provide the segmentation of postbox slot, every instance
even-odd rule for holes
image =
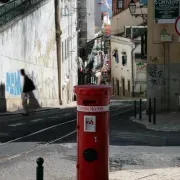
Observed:
[[[87,106],[92,105],[96,105],[97,103],[97,101],[95,100],[83,100],[83,105]]]

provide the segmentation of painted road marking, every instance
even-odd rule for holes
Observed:
[[[65,121],[67,122],[62,122],[58,124],[51,126],[48,127],[35,132],[28,134],[29,135],[22,136],[18,138],[5,142],[1,144],[0,145],[0,146],[10,143],[15,142],[22,139],[33,136],[34,135],[38,134],[53,128],[61,126],[65,124],[66,124],[76,121],[76,119],[72,119],[74,120]]]
[[[30,121],[32,122],[38,122],[44,120],[42,119],[36,119],[34,120]]]
[[[57,116],[52,116],[54,117],[49,117],[49,119],[55,119],[59,117]]]
[[[20,126],[26,124],[24,123],[14,123],[16,124],[11,124],[8,126],[15,127]]]
[[[49,117],[49,119],[57,119],[63,116],[63,117],[68,116],[72,115],[70,114],[72,113],[67,113],[57,116]]]

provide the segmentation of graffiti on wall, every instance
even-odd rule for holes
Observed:
[[[141,62],[137,62],[136,64],[137,68],[137,72],[145,71],[147,67],[147,63]]]
[[[16,96],[21,94],[21,90],[22,90],[21,86],[20,73],[19,71],[15,72],[11,73],[13,72],[7,72],[6,75],[6,91],[10,94]]]
[[[149,80],[152,86],[157,86],[161,84],[161,78],[163,74],[163,70],[160,69],[156,66],[152,66],[154,67],[150,67],[148,72],[150,77],[150,80]]]
[[[159,59],[156,57],[154,57],[150,56],[149,59],[150,63],[155,64],[159,62]]]
[[[43,73],[36,73],[33,71],[28,71],[27,73],[30,78],[32,79],[35,84],[36,88],[36,94],[38,98],[44,98],[44,97],[48,98],[53,99],[57,98],[56,88],[55,86],[56,78],[54,77],[49,78],[45,78],[43,77]]]

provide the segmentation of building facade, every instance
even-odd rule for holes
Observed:
[[[18,10],[18,14],[20,9],[17,4],[17,9],[10,11],[1,16],[0,27],[0,88],[0,111],[12,111],[22,109],[22,101],[21,96],[23,84],[22,85],[23,80],[20,74],[20,69],[25,69],[25,71],[33,81],[36,87],[29,101],[30,108],[42,107],[59,106],[59,96],[57,55],[55,21],[55,13],[54,6],[55,8],[54,0],[50,0],[45,3],[43,2],[37,5],[36,6],[36,11],[33,6],[29,8],[26,13],[22,13],[20,17],[17,14],[16,18],[9,19]],[[4,19],[6,24],[2,25]],[[2,6],[5,9],[6,4]],[[8,20],[6,18],[8,14]]]
[[[86,43],[91,40],[95,37],[95,9],[94,11],[95,4],[95,0],[91,1],[85,0],[81,0],[83,1],[78,0],[77,7],[77,11],[78,15],[77,19],[78,19],[77,23],[78,33],[78,54],[83,60],[87,60],[87,56]]]
[[[175,30],[175,23],[174,25],[176,19],[179,15],[179,1],[172,1],[169,4],[168,1],[164,1],[162,5],[161,1],[155,1],[156,3],[155,5],[154,1],[148,1],[148,80],[147,78],[148,86],[148,98],[152,98],[156,97],[157,105],[157,110],[161,111],[166,110],[175,110],[179,109],[180,99],[180,54],[179,47],[180,49],[179,37]],[[163,11],[158,10],[162,7]],[[173,9],[173,14],[171,10],[171,9]],[[168,18],[166,15],[168,12]]]
[[[75,0],[71,1],[63,0],[61,2],[61,32],[62,30],[61,39],[61,72],[62,98],[62,102],[63,104],[67,104],[73,101],[74,99],[73,87],[78,84],[77,65],[77,59],[78,55],[77,54],[78,51],[77,44],[77,1]]]
[[[124,27],[128,25],[129,26],[133,26],[144,25],[144,22],[141,16],[136,17],[131,15],[131,14],[128,8],[124,9],[122,10],[124,11],[117,11],[116,14],[113,15],[111,22],[111,34],[115,35],[122,34],[124,31]],[[142,14],[147,14],[147,7],[140,8],[140,6],[139,2],[137,3],[136,4],[136,13],[139,14],[144,13]],[[118,10],[116,6],[114,4],[114,9],[116,9]]]
[[[147,84],[146,80],[147,78],[147,64],[145,59],[144,61],[140,58],[141,56],[141,44],[135,44],[131,39],[122,37],[115,36],[111,36],[111,49],[112,53],[111,62],[111,83],[113,87],[113,93],[115,96],[128,97],[133,97],[131,96],[137,97],[141,96],[145,97],[146,96]],[[135,42],[140,41],[139,37],[135,39],[137,41]]]

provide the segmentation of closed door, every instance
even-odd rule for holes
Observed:
[[[120,95],[119,84],[119,80],[116,80],[117,93],[118,97]]]
[[[115,93],[114,88],[115,90],[114,83],[114,78],[112,78],[112,82],[113,90],[113,96]]]
[[[125,80],[126,79],[122,78],[122,91],[124,97],[125,95]]]

